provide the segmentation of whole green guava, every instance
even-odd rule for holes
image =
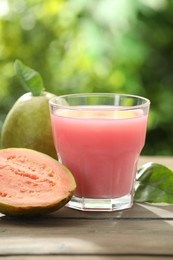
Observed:
[[[57,156],[54,145],[51,127],[50,115],[48,102],[50,98],[54,96],[53,94],[47,92],[43,92],[38,96],[34,96],[30,91],[19,98],[9,112],[4,122],[2,129],[1,138],[1,142],[2,148],[16,147],[21,148],[28,148],[39,151],[46,154],[50,155],[52,157],[57,159]]]

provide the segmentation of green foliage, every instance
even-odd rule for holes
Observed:
[[[166,203],[173,204],[173,172],[168,168],[160,164],[154,163],[148,163],[144,165],[138,170],[137,179],[137,187],[136,189],[134,198],[136,202],[141,202],[162,203]]]
[[[20,81],[24,88],[27,92],[31,92],[33,96],[39,96],[44,89],[42,78],[38,72],[29,67],[24,64],[19,60],[16,60],[14,63],[14,67],[17,75]]]
[[[0,80],[1,84],[0,93],[0,124],[2,124],[7,113],[17,98],[24,92],[14,72],[13,64],[16,59],[20,59],[27,65],[38,71],[42,77],[47,91],[59,94],[86,92],[106,92],[129,93],[145,96],[151,100],[151,110],[148,125],[147,141],[142,153],[147,154],[173,154],[172,101],[173,69],[173,50],[172,46],[173,40],[172,28],[173,0],[67,0],[8,0],[0,0]]]

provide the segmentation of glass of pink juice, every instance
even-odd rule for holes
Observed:
[[[49,103],[50,109],[52,128],[55,146],[58,156],[60,162],[64,164],[70,170],[74,176],[77,184],[76,190],[71,200],[67,205],[72,208],[90,211],[112,211],[125,209],[131,207],[133,203],[134,186],[138,159],[145,142],[148,115],[150,103],[148,99],[138,96],[122,94],[99,93],[91,94],[74,94],[61,96],[52,98]]]

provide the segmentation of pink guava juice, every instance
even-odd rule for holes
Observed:
[[[111,198],[116,198],[131,194],[133,187],[137,164],[139,155],[144,145],[146,132],[147,119],[147,115],[144,115],[142,110],[120,111],[99,111],[99,109],[91,111],[69,110],[57,109],[51,116],[52,126],[55,145],[61,162],[72,172],[77,183],[77,188],[74,195],[80,198],[100,198],[104,199]]]

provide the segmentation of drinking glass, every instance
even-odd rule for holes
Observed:
[[[145,142],[147,123],[150,101],[143,97],[125,94],[101,93],[90,93],[88,94],[71,94],[52,98],[49,103],[54,142],[58,157],[60,162],[66,166],[73,174],[77,183],[77,187],[73,197],[67,206],[76,209],[87,211],[112,211],[125,209],[131,207],[133,203],[134,187],[138,159]]]

